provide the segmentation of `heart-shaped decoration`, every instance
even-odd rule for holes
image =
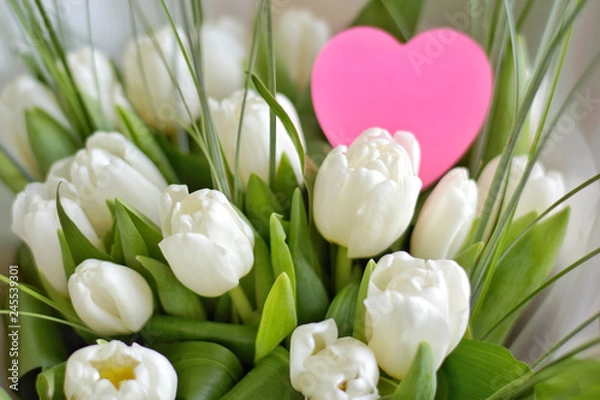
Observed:
[[[338,34],[326,45],[317,58],[312,74],[312,95],[315,112],[323,131],[332,145],[348,145],[365,130],[372,127],[385,128],[393,134],[397,129],[413,132],[420,144],[422,156],[419,175],[425,187],[437,180],[462,157],[476,137],[483,124],[490,104],[492,91],[492,69],[484,51],[469,37],[450,29],[434,29],[420,34],[404,45],[386,32],[372,27],[356,27]]]

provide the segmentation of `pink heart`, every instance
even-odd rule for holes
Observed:
[[[491,101],[492,85],[492,72],[488,59],[478,44],[468,37],[451,29],[435,29],[419,34],[404,46],[385,31],[369,27],[356,27],[340,33],[327,44],[317,58],[312,74],[312,96],[316,115],[331,145],[348,145],[365,130],[372,127],[381,127],[393,132],[403,130],[412,132],[420,143],[422,155],[419,175],[425,187],[437,180],[463,156],[476,137],[483,124]]]

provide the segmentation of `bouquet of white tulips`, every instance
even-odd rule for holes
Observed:
[[[536,61],[531,62],[519,30],[532,4],[517,10],[511,0],[471,1],[472,8],[481,8],[483,26],[469,32],[488,56],[494,77],[491,105],[473,144],[430,184],[421,173],[428,151],[417,132],[371,126],[344,145],[329,145],[311,95],[311,74],[316,59],[335,33],[326,20],[308,10],[288,8],[258,0],[250,30],[231,16],[206,21],[200,0],[181,1],[176,8],[155,0],[164,12],[165,26],[156,28],[145,15],[146,2],[129,0],[132,35],[119,64],[109,59],[89,34],[87,46],[71,46],[61,26],[61,16],[39,0],[7,0],[27,46],[19,50],[28,71],[4,88],[0,97],[0,178],[16,195],[12,208],[12,230],[21,240],[14,265],[0,278],[6,285],[3,311],[8,335],[8,382],[0,398],[45,399],[490,399],[587,399],[600,397],[600,360],[585,355],[600,343],[600,335],[566,348],[579,333],[598,323],[600,312],[586,317],[570,333],[527,360],[509,348],[550,287],[600,252],[598,248],[565,267],[555,267],[571,222],[567,201],[600,179],[598,175],[571,188],[561,173],[544,166],[541,157],[560,116],[596,68],[596,56],[564,104],[552,102],[575,19],[586,10],[586,0],[555,2]],[[413,37],[422,1],[371,0],[358,14],[351,26],[374,26],[406,43]]]

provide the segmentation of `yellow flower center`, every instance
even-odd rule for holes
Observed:
[[[100,375],[100,379],[107,379],[118,389],[127,380],[136,380],[135,369],[139,362],[134,359],[128,357],[124,358],[119,357],[119,359],[114,358],[102,361],[92,362],[92,364],[98,371]]]

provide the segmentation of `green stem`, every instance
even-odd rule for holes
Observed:
[[[233,305],[235,309],[239,315],[244,324],[247,324],[252,319],[253,315],[253,309],[251,304],[246,294],[239,284],[238,286],[228,292],[232,300]]]
[[[336,292],[339,291],[351,282],[352,272],[352,259],[348,258],[348,249],[342,246],[338,246],[336,254],[335,273],[335,282]]]

